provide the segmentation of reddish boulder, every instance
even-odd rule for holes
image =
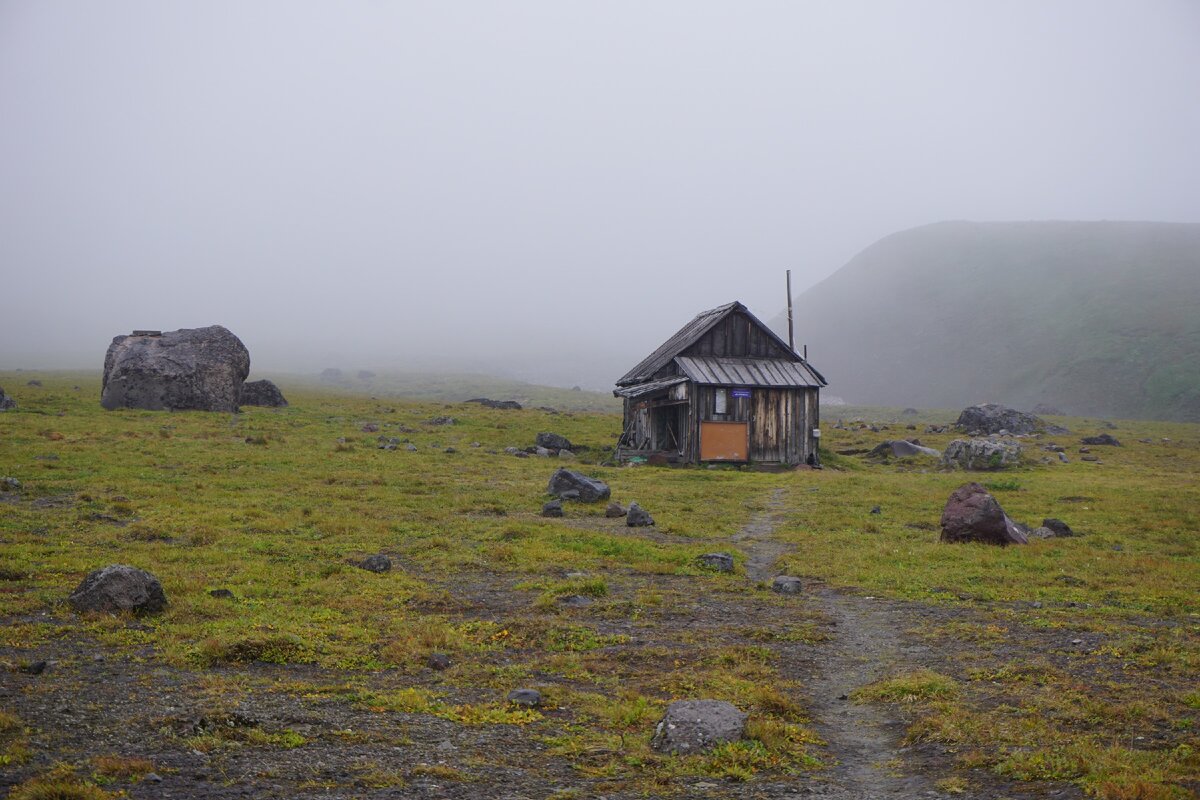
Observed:
[[[978,483],[968,483],[955,490],[947,501],[941,517],[941,541],[954,543],[961,542],[978,542],[997,545],[1026,544],[1028,540],[1022,526],[1010,519],[996,500]]]

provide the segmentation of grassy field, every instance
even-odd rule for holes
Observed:
[[[836,756],[823,750],[802,684],[787,668],[795,658],[821,666],[822,641],[835,635],[814,605],[792,605],[741,575],[744,556],[728,539],[781,497],[776,539],[789,547],[777,570],[846,591],[937,609],[937,624],[905,631],[945,663],[920,664],[862,688],[855,698],[903,717],[910,743],[937,748],[939,792],[966,793],[985,775],[1013,782],[1064,782],[1103,799],[1190,797],[1200,779],[1200,484],[1200,426],[1118,421],[1119,448],[1092,447],[1100,462],[1080,461],[1078,439],[1101,429],[1097,421],[1064,419],[1075,433],[1028,443],[1029,465],[1003,473],[976,474],[1014,518],[1036,525],[1044,517],[1064,518],[1081,536],[1004,549],[938,544],[937,521],[948,493],[969,478],[922,459],[876,463],[837,453],[908,435],[940,449],[952,436],[921,433],[926,423],[952,421],[947,413],[906,417],[893,410],[825,409],[825,471],[780,472],[606,466],[621,420],[609,412],[494,411],[471,404],[408,401],[284,386],[292,406],[230,414],[101,411],[96,377],[24,373],[0,375],[21,408],[0,415],[0,473],[23,484],[0,505],[0,653],[12,677],[53,651],[60,676],[85,675],[93,651],[123,653],[147,671],[188,677],[190,708],[210,719],[229,719],[267,694],[310,708],[405,721],[407,734],[388,733],[390,748],[412,747],[421,725],[468,732],[482,743],[458,764],[354,767],[347,777],[315,775],[295,791],[337,786],[363,792],[433,779],[467,785],[520,759],[566,798],[593,792],[686,793],[698,778],[742,786],[818,777]],[[98,753],[64,741],[48,753],[34,744],[54,739],[53,724],[28,710],[41,685],[27,680],[17,694],[0,697],[0,763],[10,770],[13,797],[34,797],[42,784],[113,793],[148,771],[119,767],[141,753]],[[170,774],[174,750],[233,760],[247,753],[319,753],[363,733],[300,729],[286,722],[177,731],[163,699],[149,699],[147,717],[159,732],[150,766]],[[565,520],[538,516],[556,460],[507,456],[504,447],[531,445],[538,431],[555,431],[580,446],[577,468],[611,483],[615,501],[641,503],[658,521],[654,529],[636,533],[603,518],[603,506],[569,506]],[[726,698],[750,713],[749,739],[702,756],[668,757],[649,749],[650,735],[668,700],[684,697]],[[63,601],[87,572],[113,562],[148,568],[161,579],[171,603],[164,614],[137,620],[73,615]],[[733,551],[740,568],[732,577],[702,570],[695,556],[717,549]],[[517,686],[535,686],[548,698],[540,710],[511,706],[504,695]],[[388,554],[397,567],[380,575],[356,565],[375,552]],[[510,752],[485,744],[508,729],[519,732]],[[1067,448],[1068,465],[1039,447],[1052,439]],[[432,653],[450,655],[450,669],[430,671]],[[396,451],[377,448],[379,435],[402,440]],[[854,417],[888,429],[862,430]]]

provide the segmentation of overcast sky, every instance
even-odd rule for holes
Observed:
[[[1045,2],[645,2],[225,2],[0,0],[0,367],[100,367],[111,336],[132,330],[225,324],[251,348],[252,372],[327,367],[416,368],[436,357],[452,368],[494,369],[555,382],[605,386],[700,310],[739,298],[765,319],[784,306],[784,270],[791,268],[796,292],[835,271],[858,251],[895,230],[942,220],[1117,219],[1200,221],[1200,4],[1193,0]]]

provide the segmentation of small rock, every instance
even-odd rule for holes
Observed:
[[[438,671],[442,671],[449,668],[452,664],[450,657],[446,654],[442,653],[431,653],[428,657],[426,662],[429,667]]]
[[[882,513],[881,506],[877,505],[872,507],[869,513],[874,515],[878,515]]]
[[[561,500],[553,500],[542,505],[541,517],[557,518],[565,516]]]
[[[539,691],[531,689],[517,689],[512,691],[507,695],[507,699],[510,703],[531,708],[539,707],[542,703],[542,696]]]
[[[1084,455],[1080,457],[1082,461],[1096,463],[1100,462],[1100,458],[1098,456],[1090,455]]]
[[[457,453],[457,452],[456,448],[452,447],[447,447],[444,449],[444,453],[449,454],[453,454]]]
[[[405,450],[409,452],[418,452],[418,447],[411,443],[405,444]]]
[[[596,502],[608,500],[611,494],[609,486],[602,481],[584,475],[576,471],[560,468],[552,476],[548,484],[547,493],[560,498],[565,498],[565,493],[571,491],[578,492],[578,499],[583,502]]]
[[[1088,437],[1084,437],[1081,441],[1083,445],[1106,446],[1122,446],[1120,442],[1110,434],[1105,433],[1096,436]]]
[[[606,518],[618,518],[626,516],[627,510],[618,503],[612,501],[606,508],[605,514]]]
[[[474,448],[478,448],[482,447],[481,443],[477,441],[474,441],[469,444],[469,447]]]
[[[626,525],[629,527],[642,527],[656,525],[651,515],[634,502],[629,507],[626,517]]]
[[[1069,460],[1067,456],[1064,452],[1060,452],[1057,454],[1061,463],[1069,463]]]
[[[209,596],[218,599],[235,599],[234,593],[230,590],[226,588],[219,588],[208,591]]]
[[[592,605],[593,601],[591,598],[581,595],[565,595],[557,598],[557,603],[565,607],[580,608]]]
[[[67,599],[70,604],[78,613],[91,611],[114,614],[126,611],[138,614],[156,613],[163,610],[167,604],[166,596],[158,579],[150,573],[131,566],[117,564],[107,566],[89,573]]]
[[[161,776],[154,772],[149,772],[142,778],[142,782],[149,783],[161,783],[163,780]]]
[[[547,449],[556,451],[561,450],[574,450],[572,443],[566,437],[559,434],[547,432],[542,432],[537,434],[536,439],[536,445]]]
[[[560,449],[558,452],[558,458],[565,460],[577,460],[576,455],[571,451],[567,449]]]
[[[48,663],[44,660],[40,660],[20,667],[19,670],[23,673],[36,676],[42,674],[46,669]]]
[[[657,751],[673,754],[690,754],[703,752],[717,745],[743,739],[747,715],[728,702],[713,700],[683,700],[670,703],[663,718],[657,725],[650,746]]]
[[[699,565],[705,568],[720,572],[731,573],[734,571],[734,562],[733,558],[729,553],[721,552],[714,552],[701,555],[696,559]]]
[[[379,573],[387,572],[392,569],[392,562],[390,558],[383,554],[374,554],[366,558],[358,564],[359,568],[370,572]]]
[[[1053,531],[1055,536],[1064,537],[1070,537],[1076,535],[1072,529],[1062,520],[1054,518],[1045,518],[1042,523],[1042,526]]]
[[[536,449],[534,454],[538,457],[545,458],[549,458],[553,454],[552,451],[544,447],[538,446]]]
[[[779,576],[774,579],[772,586],[773,591],[784,594],[799,594],[802,590],[802,582],[800,578],[792,576]]]
[[[17,491],[21,489],[22,485],[20,481],[15,478],[8,476],[0,477],[0,490],[7,491]]]
[[[450,416],[438,416],[428,421],[428,424],[441,426],[442,425],[453,425],[457,424],[457,420]]]

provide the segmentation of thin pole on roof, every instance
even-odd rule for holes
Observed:
[[[788,322],[789,344],[790,349],[795,352],[794,339],[793,310],[793,304],[791,286],[791,270],[786,270],[787,288],[787,316]]]

